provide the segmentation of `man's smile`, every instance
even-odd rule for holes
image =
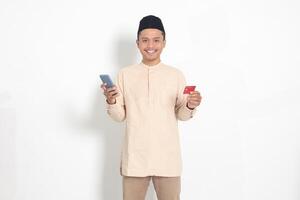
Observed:
[[[145,52],[151,55],[157,52],[157,50],[151,49],[147,49],[149,50],[145,50]]]

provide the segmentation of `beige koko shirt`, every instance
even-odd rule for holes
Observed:
[[[191,118],[196,110],[191,110],[186,107],[186,97],[183,93],[185,85],[185,79],[182,73],[177,69],[161,63],[151,67],[142,63],[121,69],[117,78],[116,84],[121,94],[117,97],[116,104],[111,105],[107,104],[107,113],[116,121],[126,121],[126,130],[122,148],[121,165],[121,175],[141,177],[150,176],[165,176],[167,177],[180,176],[182,167],[181,160],[181,155],[178,126],[177,120],[187,120]]]

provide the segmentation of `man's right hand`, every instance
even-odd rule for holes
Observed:
[[[103,89],[103,93],[106,97],[106,100],[108,104],[114,104],[116,103],[116,99],[119,95],[119,93],[116,86],[110,87],[112,88],[108,88],[107,89],[106,84],[102,84],[101,87]]]

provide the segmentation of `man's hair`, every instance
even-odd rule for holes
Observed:
[[[157,29],[161,31],[163,36],[163,40],[165,40],[165,32],[163,24],[160,18],[153,15],[150,15],[143,17],[140,21],[138,30],[137,35],[137,39],[139,39],[139,35],[142,30],[150,28]]]

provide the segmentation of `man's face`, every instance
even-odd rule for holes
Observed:
[[[140,32],[139,37],[137,41],[137,45],[143,57],[143,62],[146,64],[156,64],[161,61],[160,60],[160,55],[162,51],[165,46],[165,41],[163,37],[163,35],[161,31],[157,29],[144,29],[144,30]]]

